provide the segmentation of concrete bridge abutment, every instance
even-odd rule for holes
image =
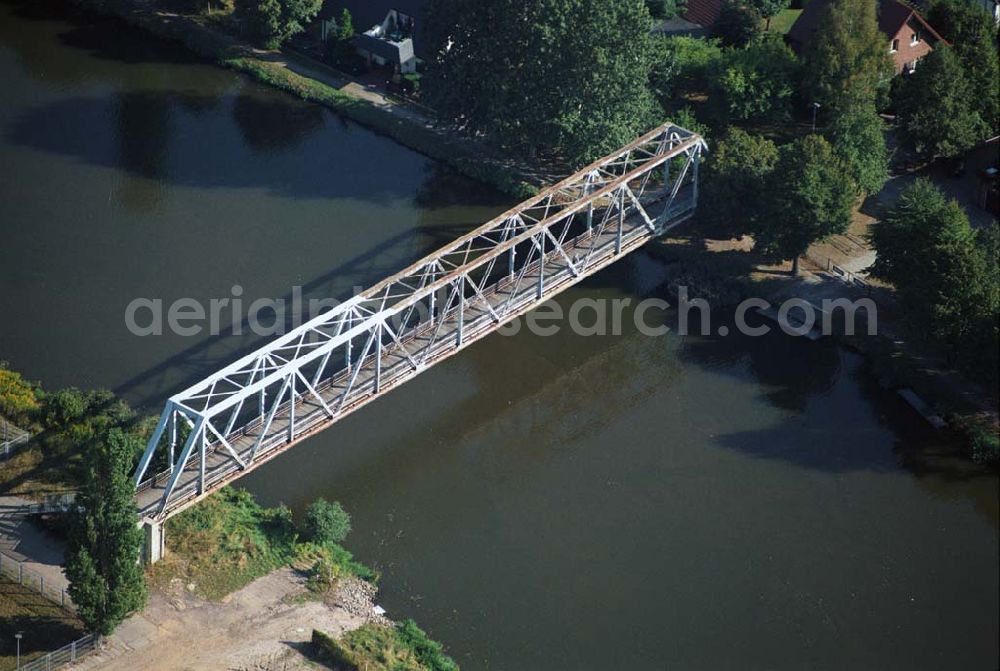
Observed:
[[[141,523],[144,539],[142,553],[142,560],[144,564],[149,565],[156,563],[163,558],[165,547],[165,530],[164,523],[156,521],[146,517]]]

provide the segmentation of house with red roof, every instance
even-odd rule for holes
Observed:
[[[707,29],[711,28],[718,19],[721,13],[723,5],[723,0],[688,0],[682,18],[687,21]]]
[[[932,51],[935,45],[945,41],[927,22],[916,9],[899,0],[882,0],[878,4],[878,24],[880,31],[886,36],[886,47],[893,59],[895,65],[896,73],[911,72],[917,67],[919,61]],[[787,38],[790,45],[800,55],[815,38],[826,9],[832,0],[810,0],[788,33]]]

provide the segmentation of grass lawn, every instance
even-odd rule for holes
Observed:
[[[51,602],[29,588],[21,586],[4,576],[0,576],[0,671],[15,670],[16,660],[15,632],[23,632],[21,643],[21,659],[23,663],[63,646],[85,634],[83,625],[76,616]]]
[[[784,35],[788,32],[803,10],[801,9],[784,9],[771,19],[770,30],[773,32]]]
[[[73,489],[68,476],[67,463],[79,463],[79,455],[60,450],[52,450],[46,455],[36,440],[30,444],[20,448],[7,460],[0,464],[0,493],[21,495],[28,498],[60,493]]]

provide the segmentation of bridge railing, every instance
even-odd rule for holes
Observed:
[[[231,469],[215,469],[208,464],[210,454],[225,453],[241,470],[309,429],[325,415],[332,420],[408,376],[457,351],[476,338],[536,305],[541,299],[599,269],[693,209],[697,199],[698,158],[704,145],[699,135],[667,123],[611,155],[598,161],[383,281],[170,398],[137,469],[136,482],[140,494],[166,480],[157,514],[164,514],[169,499],[187,499],[230,477]],[[158,449],[164,451],[169,468],[151,480],[143,478]],[[189,462],[198,464],[198,483],[179,481]],[[314,408],[304,417],[295,417],[301,399],[308,399]],[[179,441],[178,423],[189,428],[187,437]],[[238,443],[255,432],[252,449]],[[663,208],[652,217],[646,210],[655,204]]]

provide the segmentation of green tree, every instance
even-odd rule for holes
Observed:
[[[461,0],[431,0],[425,10],[426,37],[432,51],[422,89],[429,103],[445,118],[474,133],[482,133],[522,151],[555,151],[579,165],[626,143],[657,121],[659,116],[648,83],[652,62],[650,17],[642,0],[499,0],[485,4]]]
[[[899,119],[899,125],[908,144],[921,155],[927,157],[957,157],[988,136],[989,127],[977,110],[976,98],[983,93],[973,89],[960,62],[952,49],[940,44],[933,52],[923,59],[920,66],[902,82],[897,91],[895,104]]]
[[[0,415],[14,422],[21,423],[26,423],[29,417],[38,409],[39,405],[34,386],[24,380],[20,373],[10,370],[7,366],[6,362],[0,361]]]
[[[651,76],[651,84],[655,95],[665,109],[670,108],[678,95],[707,92],[709,85],[711,74],[716,71],[724,55],[718,40],[712,39],[677,36],[658,37],[654,38],[654,65]]]
[[[649,13],[654,19],[667,20],[675,18],[683,14],[686,9],[686,0],[644,0]]]
[[[732,121],[762,120],[781,121],[790,117],[792,98],[797,87],[799,67],[794,53],[781,42],[769,40],[752,44],[742,49],[731,49],[726,51],[719,70],[713,77],[709,97],[714,114],[723,124]]]
[[[81,485],[75,501],[77,508],[73,515],[66,553],[66,575],[70,582],[69,593],[77,607],[79,615],[91,632],[108,635],[131,613],[144,608],[147,593],[139,558],[142,542],[131,477],[134,456],[142,447],[140,439],[119,429],[113,429],[101,438],[89,444],[84,457],[86,464]]]
[[[730,128],[727,135],[713,147],[705,162],[701,177],[702,195],[699,216],[714,236],[737,237],[757,230],[760,226],[760,218],[766,214],[763,198],[770,175],[778,161],[778,150],[774,143],[763,137],[750,134],[738,128]]]
[[[921,179],[904,190],[897,201],[873,227],[870,237],[877,254],[876,261],[869,270],[872,275],[893,284],[903,313],[911,324],[949,347],[955,361],[963,345],[978,343],[976,358],[989,355],[986,349],[995,351],[1000,282],[996,265],[996,231],[994,227],[977,238],[960,206],[953,200],[948,200],[928,179]]]
[[[309,539],[319,544],[340,543],[345,539],[351,530],[351,524],[350,517],[339,502],[330,502],[320,497],[309,505],[305,513],[304,532]]]
[[[357,56],[351,41],[356,35],[350,10],[344,8],[336,22],[334,31],[328,37],[326,52],[327,59],[335,65],[346,66]]]
[[[991,128],[996,129],[1000,123],[1000,98],[996,93],[1000,88],[1000,53],[997,42],[997,29],[990,14],[980,6],[964,0],[938,0],[929,9],[928,20],[953,47],[964,67],[972,90],[983,94],[974,96],[973,106]]]
[[[744,47],[757,39],[761,32],[762,26],[762,16],[753,4],[739,0],[724,0],[718,19],[712,26],[712,35],[719,39],[724,46]]]
[[[849,226],[857,190],[846,166],[836,155],[831,145],[821,136],[809,135],[780,148],[778,161],[768,180],[766,203],[766,216],[757,217],[755,235],[755,249],[775,259],[793,259],[793,273],[798,274],[798,258],[806,252],[810,245],[829,236],[845,232]]]
[[[765,21],[765,30],[770,30],[770,23],[772,18],[789,6],[791,0],[749,0],[749,3]]]
[[[322,5],[323,0],[234,0],[234,14],[250,27],[251,31],[259,37],[268,48],[276,49],[292,36],[305,30],[309,21],[316,17]]]
[[[868,0],[832,0],[825,9],[814,40],[804,54],[804,59],[813,100],[820,103],[827,112],[834,113],[859,102],[877,104],[882,103],[887,95],[894,69],[889,53],[887,39],[877,26],[876,4]]]
[[[888,178],[889,153],[885,141],[885,126],[872,103],[862,103],[850,107],[837,114],[827,129],[827,137],[832,144],[836,153],[848,166],[851,175],[861,192],[865,194],[871,194],[879,192]]]

